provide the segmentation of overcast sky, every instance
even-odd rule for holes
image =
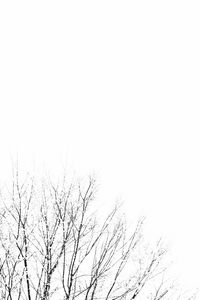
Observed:
[[[47,167],[54,174],[65,166],[74,170],[80,175],[95,173],[99,184],[99,195],[104,203],[112,203],[119,198],[124,201],[124,208],[130,221],[141,213],[147,216],[149,232],[164,236],[171,245],[181,280],[190,287],[198,287],[199,283],[200,255],[200,220],[199,216],[200,184],[200,93],[199,88],[200,74],[200,3],[196,0],[145,1],[141,0],[124,1],[38,1],[1,1],[0,6],[0,172],[2,183],[11,170],[11,160],[17,156],[22,167],[26,169],[36,166]]]

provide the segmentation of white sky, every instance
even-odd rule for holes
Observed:
[[[11,169],[11,161],[18,153],[19,161],[24,168],[28,168],[34,164],[47,166],[52,172],[57,171],[66,164],[81,174],[96,172],[100,189],[99,195],[104,203],[111,203],[119,197],[125,202],[124,207],[130,220],[142,213],[148,216],[149,233],[161,234],[172,244],[173,256],[180,271],[180,278],[190,287],[199,287],[200,254],[199,213],[200,187],[200,109],[199,105],[200,59],[200,1],[189,0],[147,1],[140,0],[124,1],[39,1],[0,1],[0,173],[3,181]]]

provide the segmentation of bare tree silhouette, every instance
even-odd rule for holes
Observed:
[[[11,184],[12,188],[7,192],[1,193],[1,199],[2,205],[0,215],[0,298],[13,300],[18,299],[39,300],[60,299],[67,300],[76,299],[93,300],[97,299],[114,300],[120,300],[147,299],[151,300],[184,299],[195,299],[191,297],[178,296],[174,289],[173,285],[163,278],[166,271],[163,261],[166,251],[160,241],[152,249],[145,245],[142,231],[143,219],[139,220],[132,233],[127,227],[125,219],[119,216],[119,209],[117,204],[113,210],[102,219],[98,220],[98,214],[95,210],[95,182],[94,178],[89,178],[87,184],[75,183],[68,184],[66,177],[63,177],[62,183],[54,185],[50,180],[42,180],[38,182],[29,176],[21,183],[17,171]]]

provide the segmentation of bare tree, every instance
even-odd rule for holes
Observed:
[[[40,300],[58,299],[67,300],[78,299],[91,300],[100,299],[111,300],[120,300],[147,299],[151,300],[184,299],[193,299],[189,297],[178,297],[172,284],[165,280],[166,269],[163,262],[166,254],[166,250],[160,240],[154,248],[146,247],[142,232],[143,219],[139,220],[132,233],[127,227],[125,219],[119,216],[119,208],[117,204],[112,211],[106,215],[103,221],[98,219],[98,215],[95,211],[95,182],[93,178],[89,178],[88,182],[83,185],[79,183],[69,184],[65,176],[61,183],[56,185],[49,180],[41,180],[39,183],[29,176],[21,183],[17,171],[12,181],[12,188],[7,192],[0,194],[2,203],[0,217],[1,226],[0,233],[0,287],[1,299],[13,300],[17,299]]]

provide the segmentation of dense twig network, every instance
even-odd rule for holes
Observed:
[[[114,300],[125,300],[142,299],[157,300],[178,299],[172,285],[163,279],[165,271],[162,262],[166,252],[160,241],[152,251],[146,247],[143,241],[142,229],[143,219],[139,220],[134,230],[130,233],[123,218],[119,218],[117,205],[102,221],[94,211],[95,189],[95,181],[91,177],[85,185],[78,183],[69,185],[64,177],[62,183],[56,186],[49,180],[42,180],[38,184],[30,176],[21,184],[17,171],[12,182],[12,190],[1,196],[2,205],[0,217],[1,226],[0,233],[0,298],[13,300],[17,299],[40,300],[58,299],[67,300],[78,299],[91,300],[97,299]],[[193,299],[188,297],[179,299]]]

